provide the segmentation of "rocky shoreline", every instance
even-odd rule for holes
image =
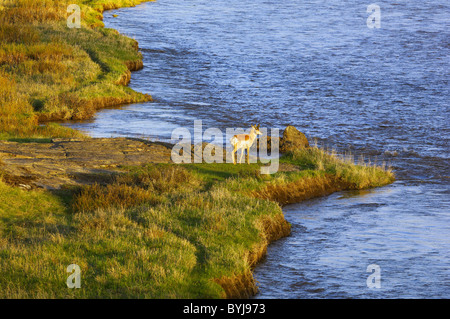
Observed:
[[[171,157],[172,143],[154,142],[137,138],[101,138],[67,139],[55,138],[48,143],[36,142],[26,143],[7,141],[0,141],[0,177],[8,184],[26,189],[40,188],[49,189],[58,189],[65,185],[83,185],[89,183],[96,182],[101,174],[106,175],[117,172],[117,168],[124,165],[130,166],[152,163],[172,163]],[[284,131],[279,143],[281,151],[286,152],[309,146],[306,137],[293,126],[288,126]],[[270,150],[270,140],[267,146]],[[227,153],[224,149],[224,158]],[[202,143],[204,148],[207,143]],[[196,154],[193,149],[191,154]]]
[[[119,167],[123,165],[139,165],[149,163],[169,163],[171,151],[169,144],[130,138],[91,138],[87,139],[54,139],[49,143],[23,143],[4,141],[0,141],[0,175],[3,181],[13,186],[17,186],[25,189],[42,188],[51,190],[60,188],[65,185],[82,185],[97,182],[102,175],[110,175],[116,173]]]

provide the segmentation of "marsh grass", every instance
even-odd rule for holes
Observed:
[[[284,157],[283,161],[299,165],[301,167],[323,172],[343,181],[349,184],[352,189],[361,189],[385,185],[392,182],[395,178],[391,168],[387,167],[385,163],[378,165],[361,157],[356,162],[352,153],[337,154],[335,150],[325,150],[316,146],[289,154]]]
[[[281,214],[279,206],[272,202],[239,196],[218,185],[205,192],[198,191],[174,192],[190,181],[178,181],[169,188],[154,188],[166,201],[145,201],[134,207],[118,207],[117,197],[106,207],[93,207],[77,210],[68,209],[58,197],[43,191],[25,192],[0,183],[1,196],[12,204],[27,200],[29,204],[23,204],[14,210],[4,203],[0,208],[1,218],[0,281],[0,296],[4,298],[82,298],[86,297],[119,298],[123,297],[150,298],[176,298],[225,297],[224,289],[213,279],[234,276],[250,270],[246,257],[253,246],[263,240],[257,221],[260,217]],[[66,274],[65,266],[76,262],[83,270],[82,290],[71,290],[65,287]],[[153,182],[138,178],[141,187],[150,189]],[[97,194],[103,194],[99,186],[85,188]],[[136,192],[121,193],[136,198]],[[121,184],[121,189],[127,189],[126,184]],[[170,180],[170,167],[166,176]],[[104,190],[110,191],[106,184]],[[74,201],[81,200],[75,196]]]
[[[130,71],[142,68],[142,58],[136,41],[121,35],[117,31],[103,28],[102,12],[107,9],[124,6],[129,6],[144,2],[135,0],[111,1],[93,0],[89,1],[45,0],[1,0],[0,5],[0,101],[0,139],[22,137],[74,137],[82,134],[66,128],[51,126],[38,126],[43,122],[74,119],[75,120],[91,118],[97,109],[117,105],[151,100],[150,96],[136,92],[126,86],[130,78]],[[69,29],[66,24],[68,4],[79,4],[82,9],[82,29]]]
[[[176,193],[190,192],[199,187],[200,183],[196,178],[186,170],[175,165],[156,165],[154,166],[136,167],[130,168],[131,171],[113,177],[113,182],[105,185],[95,184],[86,186],[74,195],[73,210],[77,212],[95,211],[99,209],[103,209],[114,207],[123,209],[138,206],[144,203],[154,205],[162,203],[168,200],[168,195]]]
[[[385,168],[367,164],[357,166],[349,156],[345,159],[317,148],[309,148],[283,157],[280,161],[300,169],[279,172],[270,176],[258,174],[261,164],[243,165],[221,164],[151,164],[135,167],[123,167],[123,171],[109,178],[101,177],[102,182],[77,189],[68,188],[57,192],[38,190],[25,191],[0,182],[0,298],[202,298],[247,297],[256,292],[256,284],[251,273],[252,268],[265,253],[268,242],[289,234],[289,225],[284,219],[281,208],[286,198],[299,200],[337,190],[378,186],[392,181],[393,173]],[[82,289],[68,289],[65,284],[67,278],[66,267],[74,262],[82,268]]]
[[[67,137],[82,137],[81,133],[55,124],[39,125],[37,117],[31,105],[28,101],[25,95],[18,92],[16,83],[3,75],[0,71],[0,98],[1,102],[0,107],[0,139],[35,138],[43,138],[56,136]]]
[[[248,296],[256,291],[251,269],[264,254],[268,243],[289,233],[289,225],[282,216],[281,206],[287,201],[322,195],[327,191],[381,186],[393,181],[394,176],[389,169],[366,163],[355,165],[354,161],[317,148],[310,148],[284,156],[281,162],[297,169],[269,175],[260,175],[260,163],[248,165],[216,164],[151,164],[139,167],[124,167],[122,172],[108,179],[98,176],[102,183],[52,192],[36,189],[25,191],[0,181],[0,298],[214,298]],[[142,0],[69,0],[82,6],[82,29],[68,29],[65,24],[67,0],[0,0],[0,138],[18,141],[48,141],[53,137],[78,137],[82,134],[55,124],[41,124],[48,120],[89,118],[101,107],[152,99],[125,86],[129,80],[130,71],[142,67],[142,59],[135,41],[103,27],[102,14],[104,10],[139,4]],[[66,267],[74,263],[82,268],[82,289],[68,289]]]

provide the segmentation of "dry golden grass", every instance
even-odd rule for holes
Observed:
[[[145,203],[152,205],[160,204],[164,202],[164,195],[170,194],[175,192],[192,191],[200,186],[200,181],[184,168],[175,165],[173,166],[148,167],[133,173],[125,173],[114,177],[114,181],[110,184],[102,185],[96,184],[83,187],[79,193],[74,196],[72,207],[75,212],[80,212],[95,211],[99,209],[106,209],[111,207],[118,208],[126,208],[135,207]]]
[[[361,188],[383,185],[394,180],[391,171],[371,165],[356,165],[313,148],[289,155],[284,161],[301,170],[281,173],[266,178],[258,174],[260,166],[256,164],[247,166],[204,164],[179,166],[171,165],[150,165],[146,167],[130,168],[107,185],[96,184],[84,187],[75,194],[64,195],[37,190],[26,191],[0,183],[0,298],[196,298],[243,297],[254,294],[256,286],[250,270],[265,253],[269,242],[289,233],[289,224],[285,221],[279,204],[293,197],[298,200],[342,187]],[[123,102],[136,102],[147,98],[123,87],[129,79],[129,70],[141,67],[142,63],[135,41],[100,27],[102,10],[143,2],[139,0],[99,0],[73,1],[84,5],[83,29],[69,31],[64,25],[66,1],[32,0],[2,1],[0,5],[0,137],[71,136],[77,133],[55,125],[38,126],[38,119],[85,118],[91,116],[97,108]],[[64,284],[67,277],[65,267],[75,262],[83,269],[83,279],[90,284],[80,289],[67,289]]]
[[[256,173],[242,174],[247,170],[254,171],[262,166],[258,164],[240,166],[228,164],[153,164],[141,167],[125,167],[121,174],[101,179],[106,184],[86,186],[74,194],[70,191],[57,195],[37,190],[25,191],[0,183],[0,254],[0,298],[200,298],[249,297],[255,293],[256,285],[251,270],[266,253],[268,243],[290,233],[290,225],[284,218],[280,205],[293,199],[297,201],[339,190],[380,185],[391,181],[391,173],[373,165],[357,165],[315,148],[282,157],[282,162],[298,168],[263,178]],[[83,269],[83,280],[90,283],[79,290],[68,290],[63,284],[67,277],[64,267],[75,262]]]
[[[142,58],[135,40],[122,36],[115,31],[102,28],[101,13],[105,8],[132,5],[142,2],[135,0],[112,1],[94,0],[90,1],[46,0],[0,0],[0,78],[10,95],[0,94],[0,113],[4,116],[0,128],[0,139],[22,137],[68,137],[81,134],[53,125],[41,126],[37,124],[51,121],[72,119],[77,120],[91,118],[98,109],[122,104],[147,101],[151,100],[151,96],[138,93],[126,87],[130,79],[130,71],[142,68]],[[82,29],[71,29],[67,27],[66,20],[69,15],[67,7],[71,3],[79,4],[82,9]]]
[[[2,0],[0,4],[3,8],[2,13],[0,16],[0,22],[3,24],[26,24],[30,22],[37,23],[41,23],[54,21],[58,21],[67,17],[67,7],[70,1],[64,0],[38,0],[40,1],[32,0]]]
[[[0,72],[0,139],[2,136],[25,137],[45,137],[52,136],[77,137],[83,136],[79,132],[55,125],[39,126],[38,123],[38,119],[31,105],[23,94],[18,93],[16,83]]]
[[[8,43],[31,44],[38,43],[40,40],[40,33],[36,28],[31,25],[23,25],[20,29],[17,25],[2,21],[0,25],[0,40],[3,45]]]
[[[74,197],[73,210],[79,212],[94,211],[113,207],[120,208],[127,208],[142,205],[140,204],[147,203],[156,204],[160,202],[160,200],[153,192],[134,186],[130,186],[122,184],[111,184],[104,186],[97,184],[84,187],[80,193]]]

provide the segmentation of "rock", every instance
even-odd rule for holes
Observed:
[[[259,137],[256,144],[258,150],[270,152],[272,149],[272,145],[274,141],[276,141],[278,145],[280,153],[284,153],[291,152],[295,150],[304,148],[309,147],[309,143],[306,137],[303,133],[299,131],[293,126],[287,126],[283,133],[282,137],[277,137],[265,136]],[[279,141],[274,140],[276,139]]]
[[[83,140],[73,139],[55,139],[50,143],[21,143],[0,141],[0,175],[5,183],[28,190],[35,188],[58,189],[65,185],[79,185],[87,183],[92,183],[102,178],[106,174],[112,174],[117,173],[119,167],[123,165],[144,165],[148,163],[171,163],[171,145],[158,142],[152,142],[130,138],[92,138]]]
[[[310,146],[306,137],[303,133],[299,131],[293,126],[290,125],[286,127],[283,133],[283,136],[280,141],[280,152],[283,153],[292,152],[296,150],[308,147]]]

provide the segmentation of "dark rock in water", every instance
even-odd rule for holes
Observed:
[[[274,146],[278,145],[280,153],[284,153],[291,152],[295,150],[304,148],[309,147],[309,143],[306,137],[303,133],[299,131],[293,126],[287,126],[283,133],[282,138],[278,137],[264,136],[260,137],[257,140],[256,146],[258,150],[267,151],[271,151]]]
[[[293,126],[290,125],[286,127],[283,133],[283,136],[280,141],[280,152],[283,153],[291,152],[300,149],[304,148],[309,147],[308,141],[305,135]]]

